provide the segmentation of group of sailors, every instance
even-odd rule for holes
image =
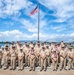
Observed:
[[[33,71],[31,70],[35,71],[35,69],[38,65],[40,67],[40,71],[44,70],[45,72],[47,69],[47,67],[51,67],[52,65],[52,70],[55,71],[57,71],[59,68],[60,72],[62,69],[66,70],[70,70],[73,69],[74,71],[74,51],[73,46],[71,46],[68,48],[67,46],[63,41],[57,44],[53,44],[55,43],[53,42],[47,44],[46,42],[41,43],[39,40],[35,45],[33,42],[27,43],[26,41],[23,46],[20,42],[14,43],[13,41],[11,45],[10,46],[8,42],[6,42],[6,44],[2,47],[0,49],[0,68],[4,67],[3,68],[4,70],[8,69],[10,66],[10,70],[15,70],[17,66],[19,67],[18,70],[22,71],[22,70],[26,68],[24,67],[29,67],[29,71]],[[2,63],[2,59],[3,61],[3,66]],[[7,62],[11,61],[10,62],[10,63]],[[67,68],[68,65],[68,69]]]

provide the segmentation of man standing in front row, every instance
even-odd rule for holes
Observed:
[[[23,64],[24,53],[22,47],[18,53],[18,60],[19,70],[21,70],[22,72],[23,68],[24,65]]]
[[[29,54],[30,62],[30,70],[29,71],[33,70],[34,72],[35,70],[35,51],[33,46],[30,50]]]
[[[41,48],[39,42],[36,47],[33,49],[35,49],[36,61],[36,66],[38,66],[39,65],[40,67],[40,54]]]
[[[16,66],[16,51],[15,46],[12,46],[12,50],[10,50],[11,62],[11,69],[9,70],[15,70]]]
[[[51,55],[51,50],[48,45],[47,47],[46,45],[46,51],[45,49],[46,55],[47,64],[46,62],[47,66],[49,66],[50,68],[51,63],[50,65]]]
[[[65,47],[62,47],[62,50],[60,52],[60,71],[61,71],[63,67],[64,69],[65,71],[66,69],[66,62],[67,52],[65,51]],[[63,66],[63,65],[64,65],[65,66]]]
[[[3,56],[4,62],[4,69],[5,71],[8,67],[8,65],[9,53],[8,46],[5,46],[5,48],[3,52]]]
[[[74,69],[73,62],[74,62],[73,58],[74,60],[74,53],[72,49],[72,47],[70,47],[70,50],[68,52],[68,69],[71,70],[69,69]]]
[[[25,66],[29,66],[29,52],[30,48],[28,44],[26,44],[25,49],[24,47],[23,51],[25,55]]]
[[[51,55],[52,61],[53,71],[57,71],[57,67],[58,61],[58,52],[57,54],[56,50],[52,50],[52,54]]]
[[[40,71],[42,71],[44,67],[44,71],[46,71],[46,56],[45,47],[42,47],[40,54],[40,59],[41,57],[40,61],[41,59],[41,67]]]

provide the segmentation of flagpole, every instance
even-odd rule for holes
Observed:
[[[40,4],[38,2],[38,42],[40,39],[40,35],[39,37],[40,29]]]

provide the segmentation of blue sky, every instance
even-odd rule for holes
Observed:
[[[0,41],[9,41],[26,40],[37,40],[37,33],[38,17],[38,13],[35,13],[35,14],[31,16],[29,15],[32,10],[37,6],[38,2],[40,3],[40,40],[45,41],[73,41],[74,39],[74,0],[0,0]]]

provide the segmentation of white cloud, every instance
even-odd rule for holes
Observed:
[[[58,22],[63,22],[67,20],[69,18],[73,16],[74,16],[74,0],[57,0],[59,1],[55,0],[40,0],[38,1],[49,9],[51,9],[55,11],[56,11],[56,13],[52,14],[58,18],[57,20],[54,20]]]
[[[66,25],[58,25],[60,26],[51,25],[49,29],[54,30],[58,32],[64,31],[68,29],[64,26]]]
[[[0,17],[3,18],[13,15],[11,18],[12,19],[14,20],[12,21],[20,22],[21,24],[22,25],[23,23],[23,26],[20,27],[26,28],[29,32],[36,32],[38,31],[37,27],[38,29],[37,25],[38,27],[38,13],[35,14],[29,17],[31,18],[27,20],[26,18],[18,18],[19,14],[20,16],[21,14],[20,10],[23,9],[24,9],[24,14],[28,16],[29,16],[30,12],[38,5],[36,5],[31,2],[27,0],[4,0],[4,2],[6,5],[7,6],[1,7],[0,12]],[[40,27],[42,28],[43,27],[47,24],[47,20],[43,19],[45,15],[45,14],[41,9],[40,11]],[[11,23],[11,25],[12,25],[12,24]],[[2,0],[2,1],[3,1],[3,0]]]
[[[25,28],[30,32],[37,32],[37,27],[36,26],[37,24],[35,22],[35,24],[30,21],[29,21],[25,19],[19,19],[21,20],[17,20],[22,24],[24,25],[20,27]]]
[[[21,19],[17,18],[11,18],[17,22],[21,23],[21,28],[25,28],[26,29],[30,32],[37,33],[38,31],[38,20],[35,19],[34,21],[34,19],[30,20],[28,18],[28,20],[24,18],[19,18]],[[44,26],[45,26],[49,23],[47,23],[47,19],[42,19],[41,17],[40,24],[40,31],[42,31]]]
[[[22,33],[21,31],[17,30],[11,30],[13,31],[8,31],[0,32],[0,41],[12,41],[25,40],[37,40],[37,35],[38,37],[37,33],[34,33],[30,35],[28,34]],[[40,33],[40,40],[43,41],[63,41],[61,40],[66,41],[68,42],[69,41],[74,41],[72,40],[74,36],[74,32],[70,34],[50,34]]]
[[[61,24],[63,25],[58,25],[58,26],[54,24],[55,25],[51,25],[48,27],[43,28],[45,29],[43,30],[48,31],[53,32],[51,31],[59,32],[63,32],[67,30],[68,30],[66,26],[67,25]],[[69,32],[70,34],[70,31]]]
[[[74,29],[74,19],[73,18],[69,20],[68,19],[68,24],[69,28]]]
[[[8,27],[15,25],[14,24],[14,22],[10,21],[2,23]]]
[[[34,23],[33,23],[30,21],[24,19],[22,20],[21,20],[25,28],[30,32],[37,32],[38,30],[38,21],[37,21]],[[46,25],[47,25],[46,21],[44,20],[40,20],[40,29],[41,29]]]
[[[0,7],[2,7],[2,5],[3,7],[2,0],[0,2]]]
[[[3,17],[11,16],[11,15],[18,16],[20,15],[20,11],[21,9],[25,9],[31,5],[32,5],[32,2],[29,2],[28,0],[0,0],[0,6],[1,8],[0,8],[0,16],[2,19]],[[3,2],[5,5],[3,5]],[[3,5],[3,6],[2,5]]]
[[[37,34],[38,18],[38,13],[35,14],[29,17],[29,19],[24,18],[26,17],[22,18],[19,19],[18,16],[22,14],[21,13],[20,10],[23,9],[24,9],[24,14],[27,16],[29,16],[30,11],[31,11],[37,6],[28,0],[1,0],[0,1],[0,18],[7,17],[13,15],[12,19],[21,24],[21,27],[26,28],[29,32],[33,32],[32,33],[30,36],[27,32],[26,34],[21,32],[22,31],[16,30],[8,31],[0,32],[0,40],[4,40],[4,41],[8,40],[12,41],[13,40],[27,40],[31,39],[29,40],[37,39]],[[38,1],[49,9],[56,11],[57,12],[50,15],[58,17],[57,18],[57,19],[53,21],[56,22],[64,22],[68,19],[74,16],[74,0],[57,0],[59,1],[55,0],[40,0]],[[45,26],[49,24],[49,22],[45,17],[46,14],[49,15],[41,10],[40,11],[40,39],[44,41],[44,40],[53,41],[63,40],[67,41],[71,41],[74,36],[74,33],[72,32],[69,34],[61,34],[63,33],[59,34],[55,33],[54,34],[50,33],[52,34],[48,33],[42,33],[45,32],[44,29]],[[53,26],[50,26],[50,28],[45,27],[48,29],[50,29],[58,32],[65,31],[66,29],[66,27],[64,25],[60,26],[62,25],[56,26],[57,25]],[[73,27],[74,23],[73,19],[72,18],[70,22],[69,23],[69,24],[71,27],[72,29],[74,26]],[[10,21],[9,24],[13,25],[12,21],[11,23]],[[6,5],[4,6],[3,4],[4,2]],[[53,22],[52,20],[51,24]],[[17,18],[14,18],[15,17]],[[2,2],[3,1],[3,3]]]
[[[14,40],[18,40],[20,39],[15,37],[17,36],[21,36],[22,34],[23,33],[17,30],[11,30],[13,31],[8,31],[0,32],[0,41],[4,41],[9,40],[9,41]]]
[[[38,31],[37,27],[38,29],[37,25],[38,27],[38,13],[35,14],[29,17],[32,19],[29,20],[28,18],[28,20],[24,18],[20,19],[18,18],[19,14],[20,16],[21,14],[20,10],[23,9],[24,9],[24,14],[28,16],[29,16],[30,12],[38,5],[36,5],[31,2],[27,0],[3,0],[5,1],[1,0],[3,1],[3,3],[0,1],[3,5],[4,2],[6,5],[2,7],[1,6],[0,13],[0,17],[3,18],[13,15],[12,19],[13,18],[16,17],[17,20],[13,19],[16,21],[21,23],[22,24],[24,25],[20,27],[22,27],[26,28],[29,32],[37,32]],[[45,14],[41,9],[40,12],[40,28],[45,27],[43,26],[47,25],[47,20],[45,19],[43,19],[45,15]]]
[[[8,41],[6,40],[11,41],[24,40],[37,40],[37,33],[34,33],[31,35],[20,32],[22,31],[16,30],[11,30],[13,31],[8,31],[0,32],[0,41]],[[46,38],[45,37],[45,35],[44,35],[40,33],[41,38],[40,39]]]

